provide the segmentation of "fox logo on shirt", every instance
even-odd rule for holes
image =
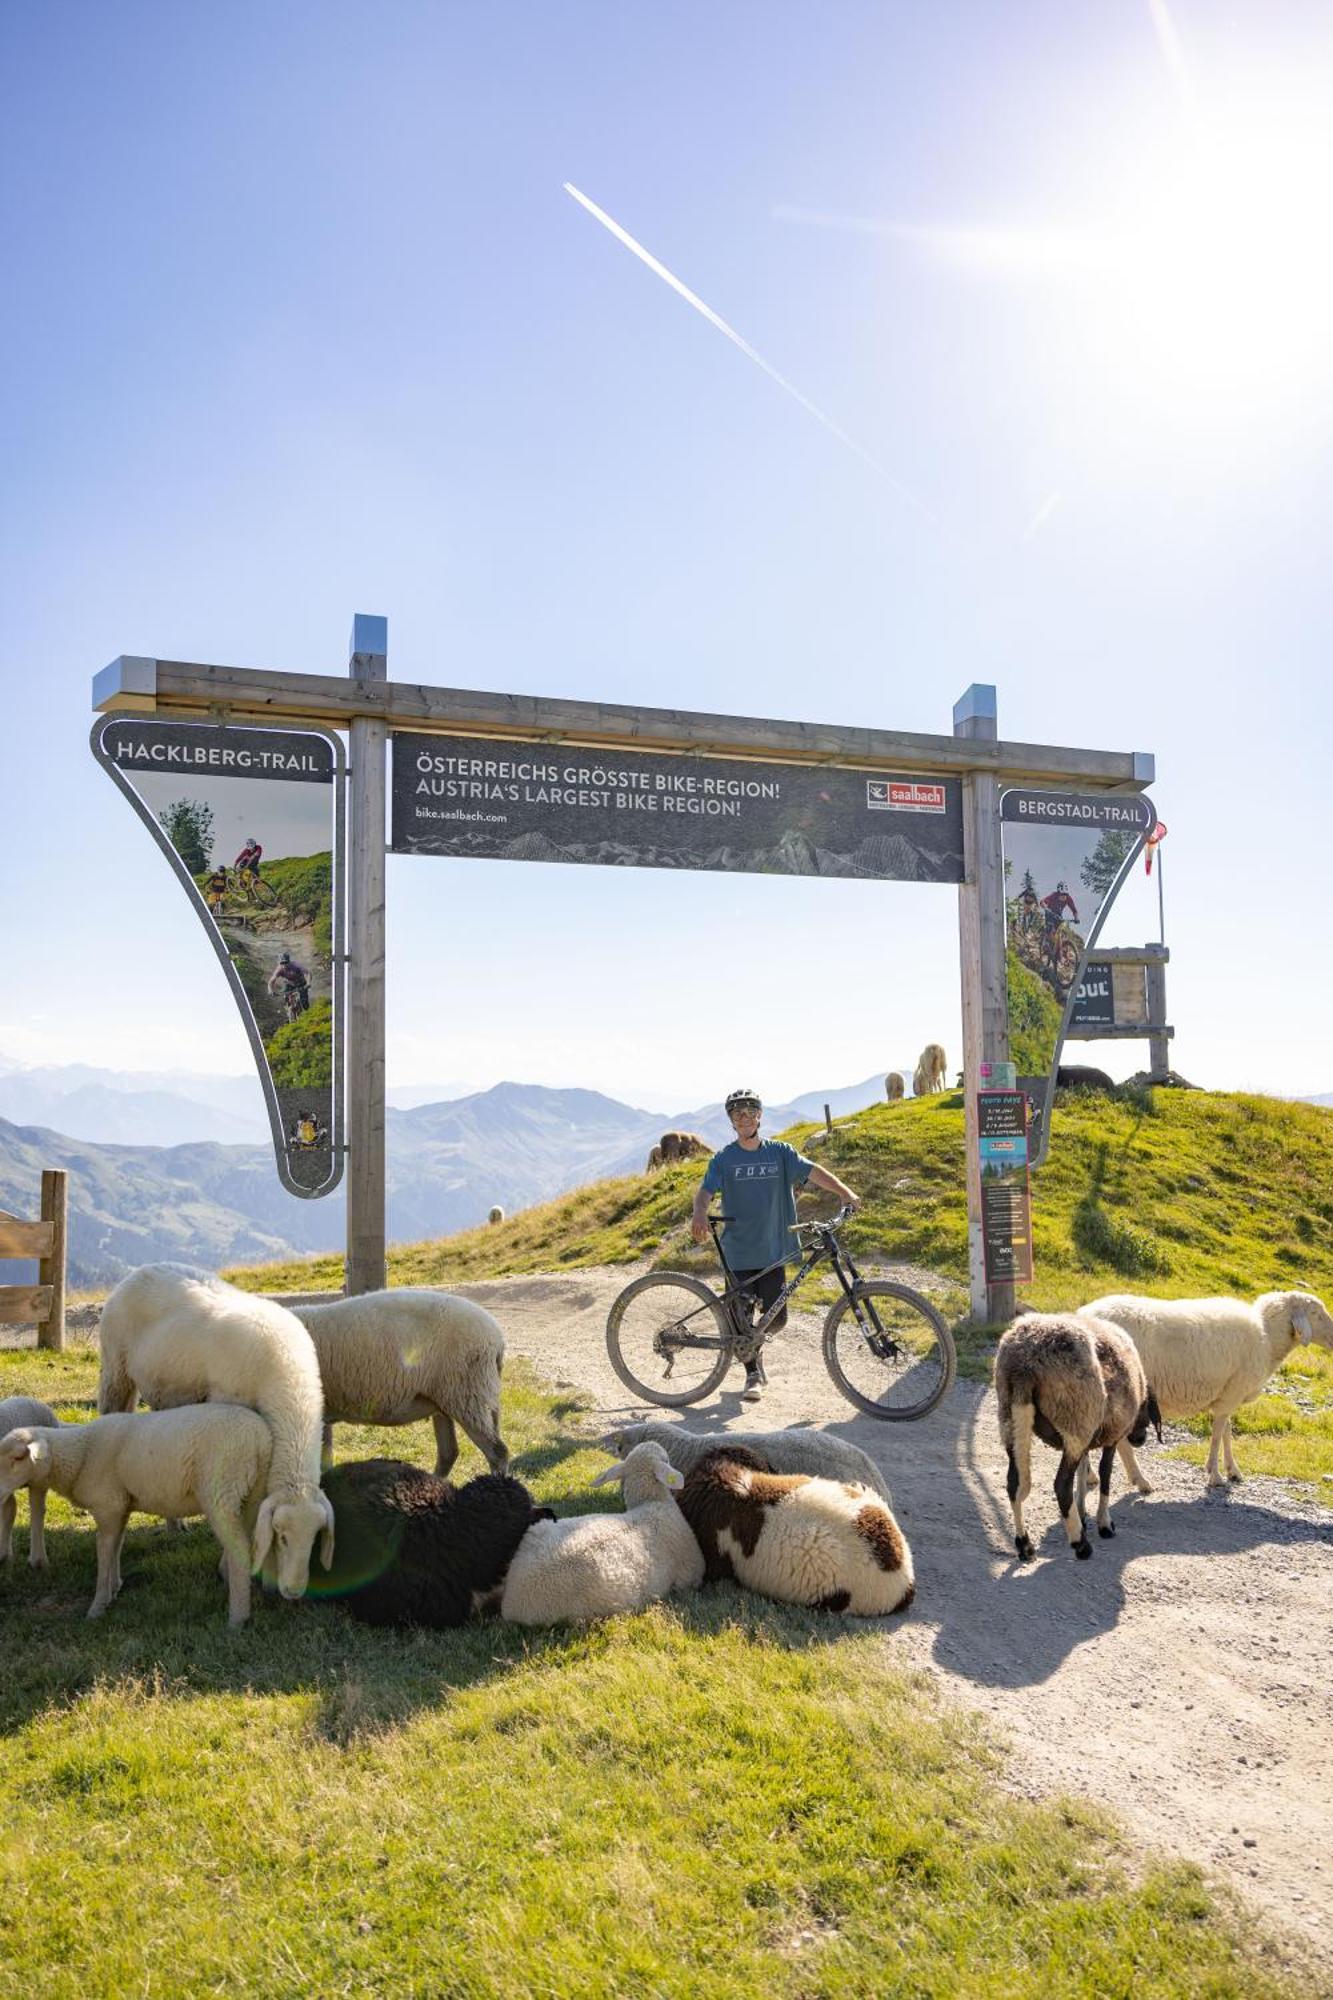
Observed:
[[[776,1177],[781,1171],[780,1162],[775,1160],[741,1164],[737,1164],[732,1171],[735,1180]]]

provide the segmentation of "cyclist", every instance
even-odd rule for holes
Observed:
[[[233,866],[243,885],[247,878],[256,882],[259,878],[263,848],[251,834],[236,859]]]
[[[736,1319],[736,1355],[746,1368],[742,1401],[758,1401],[766,1381],[760,1354],[762,1343],[753,1338],[753,1322],[773,1305],[784,1286],[784,1261],[792,1252],[791,1226],[796,1218],[794,1191],[808,1182],[839,1197],[846,1204],[860,1199],[833,1173],[805,1157],[785,1142],[760,1139],[762,1104],[757,1092],[741,1088],[729,1093],[724,1106],[737,1138],[712,1156],[693,1204],[690,1234],[701,1244],[707,1237],[707,1210],[711,1196],[720,1194],[728,1218],[722,1237],[727,1267],[746,1295],[746,1320]],[[773,1331],[786,1323],[785,1307],[774,1323]]]
[[[291,1135],[291,1143],[296,1147],[303,1149],[315,1147],[319,1142],[319,1130],[316,1119],[309,1110],[298,1112],[294,1121]]]
[[[228,877],[226,867],[219,865],[206,880],[204,891],[206,902],[210,912],[216,920],[221,916],[228,887]]]
[[[295,993],[296,999],[293,1013],[304,1012],[309,1007],[308,973],[284,949],[268,983],[268,992],[275,995],[282,986],[284,1000],[290,994]]]
[[[1041,906],[1045,913],[1045,930],[1048,935],[1057,930],[1067,910],[1076,923],[1080,921],[1078,911],[1065,881],[1059,880],[1054,891],[1041,899]]]

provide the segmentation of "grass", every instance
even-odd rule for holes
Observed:
[[[336,1603],[259,1603],[249,1628],[229,1633],[209,1534],[136,1525],[126,1542],[126,1592],[100,1624],[83,1622],[94,1566],[91,1532],[52,1500],[48,1575],[17,1569],[0,1581],[6,1671],[0,1679],[0,1970],[46,2000],[96,1993],[497,1996],[882,1996],[1295,1996],[1252,1923],[1209,1895],[1195,1869],[1141,1856],[1097,1807],[1017,1801],[1000,1787],[998,1758],[970,1719],[937,1709],[928,1680],[894,1664],[893,1631],[783,1608],[724,1586],[587,1631],[530,1635],[492,1622],[449,1634],[396,1635],[359,1628]],[[579,1408],[515,1370],[504,1417],[521,1476],[564,1511],[615,1502],[587,1489],[601,1456],[586,1445]],[[37,1389],[69,1417],[88,1413],[96,1352],[84,1346],[60,1355],[0,1352],[0,1394]],[[430,1432],[339,1432],[348,1457],[383,1449],[423,1458]]]

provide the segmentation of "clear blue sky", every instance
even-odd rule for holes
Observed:
[[[119,652],[342,673],[353,611],[389,616],[391,675],[407,680],[941,732],[970,681],[996,682],[1004,736],[1157,753],[1178,1066],[1207,1085],[1333,1090],[1327,803],[1333,334],[1333,16],[1286,0],[830,6],[302,4],[195,7],[16,0],[0,15],[4,186],[3,770],[10,978],[0,999],[0,1052],[25,1059],[243,1070],[248,1057],[211,954],[138,822],[87,751],[90,675]],[[958,1049],[956,896],[950,890],[408,859],[390,861],[390,1077],[589,1085],[664,1110],[704,1100],[743,1076],[774,1097],[911,1060],[927,1039]],[[580,186],[927,506],[918,512],[561,191]]]

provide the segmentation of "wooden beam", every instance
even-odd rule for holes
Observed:
[[[1089,963],[1099,963],[1131,965],[1143,965],[1164,964],[1169,961],[1169,948],[1160,944],[1148,944],[1142,947],[1104,948],[1095,945],[1090,954]]]
[[[51,1310],[52,1295],[50,1286],[33,1286],[0,1286],[0,1324],[23,1324],[44,1321]]]
[[[1146,1022],[1124,1025],[1091,1025],[1081,1028],[1072,1026],[1067,1030],[1065,1040],[1086,1041],[1148,1039],[1159,1035],[1168,1039],[1174,1037],[1174,1027],[1153,1027]]]
[[[385,721],[363,713],[352,717],[349,734],[350,790],[350,834],[348,876],[348,1020],[346,1049],[348,1168],[345,1283],[347,1296],[383,1289],[386,1281],[385,1109],[385,827],[387,731]],[[366,693],[386,685],[387,620],[359,614],[354,622],[348,686]]]
[[[356,718],[379,720],[391,728],[644,748],[941,774],[982,771],[1013,781],[1054,780],[1136,790],[1153,781],[1153,760],[1147,755],[870,729],[435,687],[355,676],[343,678],[156,660],[153,698],[158,715],[191,716],[224,709],[233,721],[314,722],[345,728]],[[123,705],[125,697],[114,688],[93,703],[109,713]]]
[[[51,1222],[21,1220],[4,1215],[0,1217],[0,1256],[20,1258],[42,1258],[50,1254],[54,1232]]]
[[[49,1305],[38,1328],[38,1347],[62,1352],[65,1345],[65,1300],[68,1175],[64,1169],[48,1169],[42,1171],[41,1190],[41,1214],[43,1221],[52,1231],[51,1247],[39,1263],[39,1285],[49,1293]]]

